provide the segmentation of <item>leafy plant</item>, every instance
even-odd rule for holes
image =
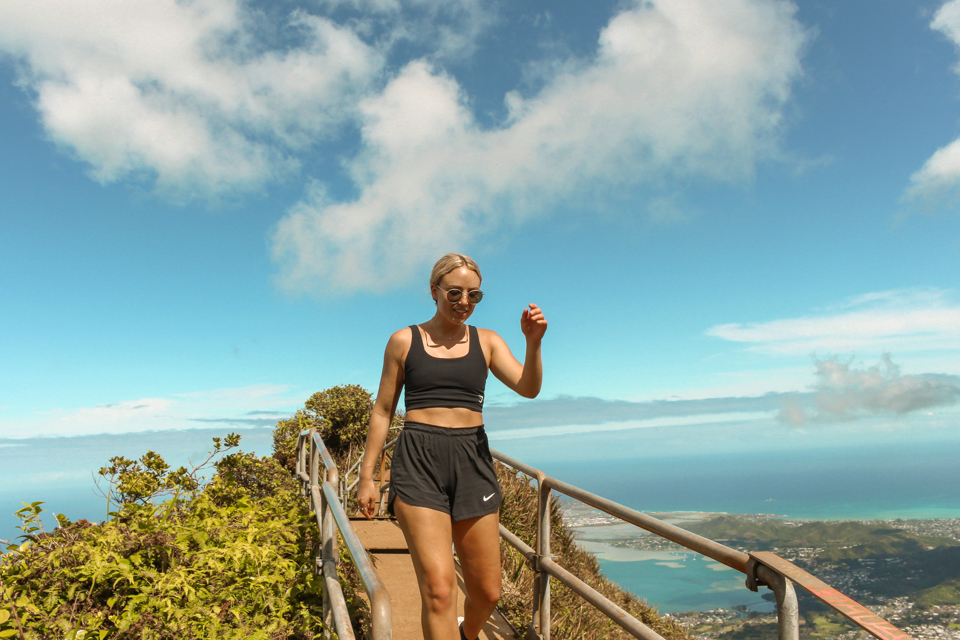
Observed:
[[[111,504],[122,506],[131,506],[127,511],[133,510],[135,504],[144,507],[172,494],[174,507],[181,493],[185,493],[192,497],[202,488],[205,479],[203,473],[212,466],[216,466],[215,459],[220,455],[239,446],[240,436],[235,433],[229,433],[225,438],[213,437],[213,447],[204,461],[188,470],[183,466],[171,472],[169,466],[161,456],[152,451],[148,451],[137,461],[118,456],[110,458],[110,465],[99,470],[98,475],[108,483],[108,489],[100,492],[107,500],[107,511],[109,516]]]
[[[293,472],[296,466],[295,449],[298,435],[304,430],[315,427],[341,471],[345,471],[362,453],[374,403],[370,392],[358,385],[340,385],[315,393],[305,402],[305,406],[288,419],[278,421],[273,433],[274,457],[283,466]],[[393,417],[391,429],[399,428],[403,422],[403,414],[399,412]]]
[[[114,457],[101,474],[110,482],[109,494],[118,507],[111,520],[95,526],[58,516],[58,529],[46,534],[40,522],[41,502],[27,505],[19,511],[23,544],[10,545],[0,560],[0,638],[43,639],[107,639],[256,638],[264,640],[315,638],[322,630],[322,581],[313,568],[318,542],[314,523],[298,491],[297,482],[273,460],[238,451],[213,459],[240,442],[233,434],[224,440],[216,439],[208,460],[194,468],[171,471],[161,456],[149,451],[138,462]],[[211,465],[217,470],[208,483],[201,474]]]

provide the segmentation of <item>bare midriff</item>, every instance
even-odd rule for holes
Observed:
[[[449,428],[464,428],[475,427],[483,425],[482,413],[464,408],[435,407],[410,410],[404,415],[407,421]]]

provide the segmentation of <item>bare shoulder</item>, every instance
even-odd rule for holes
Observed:
[[[388,341],[385,353],[386,357],[398,360],[402,362],[404,360],[412,342],[411,330],[408,326],[393,333]]]
[[[499,345],[505,344],[503,339],[494,331],[477,327],[478,334],[481,344],[485,349],[490,348],[494,348]]]

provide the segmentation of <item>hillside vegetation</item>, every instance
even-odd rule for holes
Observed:
[[[915,553],[939,547],[960,547],[960,541],[951,538],[924,536],[888,526],[855,522],[808,522],[800,524],[786,523],[770,520],[762,522],[751,522],[728,516],[722,516],[705,521],[683,525],[688,531],[733,546],[747,547],[753,550],[768,550],[787,547],[815,547],[824,550],[817,556],[822,560],[841,560]]]
[[[861,576],[853,589],[866,603],[879,602],[878,598],[908,597],[920,607],[960,604],[960,541],[954,538],[923,535],[885,525],[857,522],[809,522],[798,524],[773,521],[749,522],[728,515],[684,526],[688,530],[738,548],[753,550],[773,550],[783,555],[791,549],[806,548],[813,550],[809,557],[794,559],[797,564],[830,582],[838,576]],[[812,600],[804,603],[815,609],[823,608],[818,602]],[[801,594],[801,600],[809,600],[805,594]]]
[[[0,562],[3,598],[0,608],[0,637],[26,640],[247,638],[261,640],[288,638],[308,640],[320,633],[322,604],[319,579],[312,572],[315,542],[311,521],[292,477],[273,459],[237,452],[221,456],[213,465],[216,474],[208,484],[202,481],[203,465],[191,471],[182,468],[171,472],[162,458],[150,451],[137,461],[116,457],[100,473],[113,482],[108,494],[116,508],[108,521],[97,524],[57,517],[59,526],[52,534],[42,531],[39,502],[21,509],[23,544],[10,546]],[[239,436],[229,436],[224,445],[216,438],[210,460],[239,445]]]
[[[293,474],[296,437],[303,428],[316,427],[342,469],[360,455],[372,404],[369,392],[352,384],[318,392],[293,416],[276,424],[273,457],[260,457],[239,451],[239,435],[216,438],[208,459],[196,467],[171,470],[163,458],[150,450],[137,461],[114,456],[100,472],[112,512],[104,523],[71,522],[60,514],[55,531],[45,532],[40,521],[42,503],[26,504],[19,513],[23,535],[0,559],[0,639],[39,640],[175,640],[188,639],[311,640],[322,634],[322,580],[314,573],[319,537]],[[595,558],[575,545],[554,503],[552,513],[553,551],[562,565],[670,640],[686,638],[683,628],[658,616],[652,607],[603,578]],[[621,629],[556,581],[552,582],[553,636],[557,640],[627,639]],[[497,465],[504,493],[502,522],[528,544],[535,542],[536,493],[527,479]],[[502,610],[519,630],[529,624],[532,606],[532,573],[523,558],[504,543]],[[340,574],[358,638],[367,637],[369,617],[356,575],[343,555]]]

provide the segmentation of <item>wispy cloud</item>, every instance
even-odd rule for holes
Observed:
[[[273,426],[278,422],[279,418],[250,418],[228,417],[219,417],[217,418],[189,418],[188,420],[192,422],[197,422],[219,424],[229,424],[241,426]]]
[[[550,399],[527,401],[514,405],[485,407],[484,412],[491,436],[503,441],[649,429],[717,425],[733,425],[770,428],[778,423],[792,426],[845,422],[885,416],[895,417],[920,411],[950,407],[960,402],[960,376],[937,374],[904,375],[889,355],[884,355],[877,365],[867,366],[855,362],[853,358],[832,357],[815,361],[814,380],[808,391],[766,394],[759,396],[647,401],[640,402],[584,397],[561,396]]]
[[[884,354],[879,364],[868,367],[856,365],[852,357],[845,359],[834,357],[816,361],[816,382],[812,394],[787,399],[779,415],[780,420],[787,424],[797,425],[812,422],[848,420],[871,416],[908,413],[920,410],[949,406],[960,402],[960,377],[944,375],[903,375],[889,354]]]
[[[888,353],[876,365],[865,365],[848,356],[815,357],[813,374],[798,383],[798,391],[749,396],[633,402],[589,397],[560,396],[552,399],[527,401],[511,406],[485,406],[485,418],[499,438],[505,440],[650,428],[733,423],[740,425],[834,423],[886,416],[895,417],[924,410],[942,409],[960,403],[960,376],[930,373],[905,375]],[[844,351],[868,347],[879,352],[894,343],[918,351],[931,348],[939,353],[960,350],[960,307],[952,291],[927,289],[874,292],[856,296],[804,317],[757,323],[719,325],[708,330],[707,334],[747,345],[750,349],[776,356],[809,356],[817,351]]]
[[[273,254],[280,267],[278,282],[293,291],[387,287],[408,279],[420,262],[456,246],[466,250],[532,216],[543,215],[553,203],[591,197],[614,186],[651,185],[655,193],[645,208],[655,222],[674,222],[686,218],[668,185],[691,176],[724,181],[749,179],[759,161],[777,156],[783,109],[801,72],[800,59],[806,35],[795,16],[796,6],[784,0],[659,0],[655,3],[627,0],[602,30],[593,55],[577,59],[557,52],[519,65],[537,69],[537,92],[510,91],[504,98],[507,117],[490,125],[480,123],[461,84],[448,70],[476,53],[478,40],[498,19],[496,4],[478,0],[335,0],[256,7],[240,0],[156,0],[152,2],[39,0],[0,4],[0,53],[15,61],[19,85],[30,94],[48,138],[89,167],[90,176],[102,183],[137,180],[176,200],[228,198],[292,176],[307,161],[343,165],[358,195],[349,201],[333,198],[323,178],[310,182],[303,200],[289,210],[273,234]]]
[[[256,418],[249,415],[290,415],[304,400],[291,387],[279,385],[258,385],[248,387],[191,392],[162,397],[123,401],[90,407],[60,408],[31,414],[0,419],[0,438],[25,438],[43,436],[75,436],[97,434],[113,434],[198,428],[198,423],[216,423],[243,426],[273,426],[278,418]]]
[[[319,0],[318,5],[345,18],[345,22],[361,34],[379,34],[379,49],[390,49],[402,44],[428,51],[431,58],[438,60],[458,60],[468,57],[475,52],[478,38],[490,27],[497,23],[497,4],[483,0]]]
[[[948,200],[955,200],[960,194],[960,138],[936,151],[917,172],[911,176],[910,185],[905,194],[904,200],[932,204]],[[960,51],[960,0],[951,0],[941,6],[931,23],[931,28],[944,34]],[[960,75],[960,62],[953,69]]]
[[[612,423],[633,423],[657,420],[678,420],[687,424],[691,417],[706,423],[716,421],[719,414],[767,414],[772,415],[782,407],[784,402],[798,394],[772,393],[754,397],[728,397],[687,400],[664,400],[640,402],[589,397],[560,396],[550,399],[527,401],[511,406],[488,406],[484,408],[485,421],[506,429],[552,427],[572,425],[608,425]]]
[[[519,440],[531,438],[544,438],[593,433],[604,433],[645,429],[673,428],[680,427],[754,423],[761,420],[769,420],[771,416],[768,412],[727,412],[715,414],[700,414],[684,416],[674,416],[636,420],[631,420],[597,423],[552,425],[544,425],[513,429],[498,429],[490,431],[490,435],[500,441]]]
[[[52,140],[89,167],[90,176],[104,183],[130,178],[146,178],[173,198],[211,197],[256,189],[298,168],[298,154],[332,135],[355,115],[355,104],[382,70],[383,56],[354,32],[323,17],[297,10],[277,18],[237,0],[155,0],[150,2],[41,0],[30,3],[0,3],[0,50],[17,60],[19,84],[32,95],[43,125]],[[286,34],[282,42],[276,42],[277,33]]]
[[[506,94],[507,120],[494,128],[481,128],[457,79],[424,59],[411,61],[378,93],[360,102],[361,152],[347,164],[359,195],[352,201],[336,201],[320,183],[280,222],[274,237],[273,254],[281,266],[279,282],[290,290],[345,290],[385,288],[408,279],[421,262],[455,247],[465,249],[530,217],[543,214],[551,204],[602,191],[613,185],[659,184],[694,175],[716,180],[740,180],[752,175],[756,162],[776,155],[784,104],[789,100],[792,82],[801,74],[800,56],[806,35],[795,18],[796,7],[788,2],[740,0],[718,3],[707,0],[661,0],[655,3],[632,1],[602,29],[593,58],[555,61],[541,91],[528,97],[516,91]],[[655,207],[655,217],[677,219],[677,212]]]
[[[931,289],[878,292],[855,297],[836,307],[803,317],[751,323],[732,323],[713,326],[705,334],[726,340],[750,345],[751,350],[775,354],[800,355],[861,351],[911,351],[960,350],[960,306],[953,291]]]

